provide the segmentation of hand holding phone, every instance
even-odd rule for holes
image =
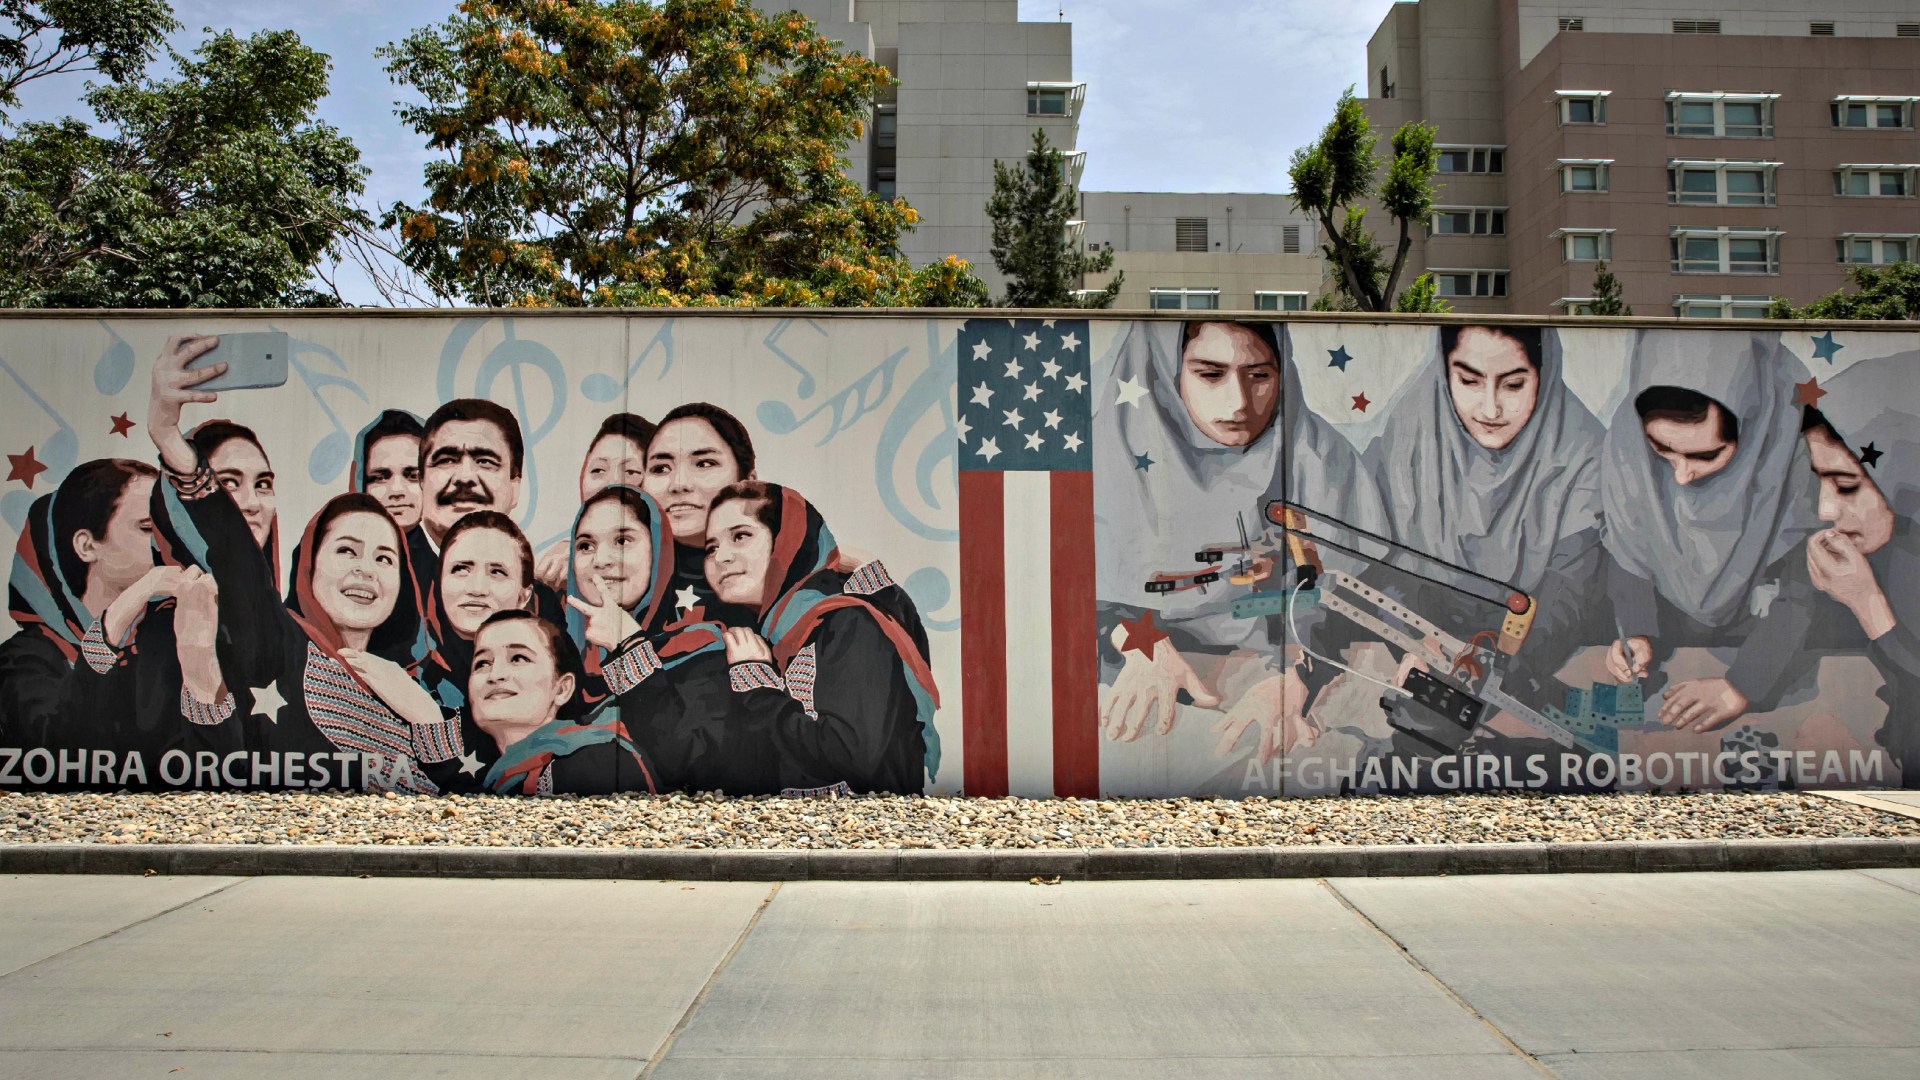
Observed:
[[[198,390],[219,392],[229,390],[277,387],[287,384],[290,341],[286,332],[255,331],[220,335],[216,346],[189,363],[187,370],[202,370],[216,364],[225,364],[227,368],[224,374],[196,385]]]

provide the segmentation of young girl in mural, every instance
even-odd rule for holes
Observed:
[[[1810,581],[1831,604],[1813,617],[1817,627],[1840,625],[1855,632],[1884,681],[1878,695],[1887,703],[1887,718],[1875,737],[1899,768],[1902,787],[1920,788],[1920,601],[1920,469],[1920,418],[1893,405],[1911,385],[1916,356],[1910,354],[1857,363],[1834,378],[1814,406],[1806,407],[1802,421],[1812,469],[1819,482],[1818,517],[1828,525],[1805,544]]]
[[[1609,429],[1603,453],[1601,488],[1610,597],[1619,630],[1606,659],[1611,676],[1622,683],[1653,676],[1645,688],[1651,697],[1665,677],[1657,668],[1680,646],[1738,646],[1738,654],[1724,677],[1686,680],[1667,688],[1658,719],[1670,726],[1713,731],[1747,712],[1771,709],[1802,650],[1808,627],[1806,562],[1796,551],[1815,529],[1815,480],[1808,466],[1795,388],[1806,371],[1773,333],[1642,330],[1633,347],[1628,395]]]
[[[1267,619],[1234,619],[1227,588],[1149,595],[1144,584],[1161,571],[1192,565],[1196,550],[1237,537],[1242,519],[1250,533],[1263,528],[1265,502],[1282,496],[1373,532],[1384,531],[1386,519],[1378,490],[1345,438],[1305,408],[1298,378],[1274,323],[1135,323],[1116,349],[1113,383],[1143,388],[1146,396],[1129,402],[1109,391],[1096,400],[1094,413],[1095,497],[1100,623],[1108,666],[1119,665],[1100,717],[1108,738],[1132,742],[1150,727],[1164,735],[1173,727],[1180,693],[1202,708],[1221,707],[1226,687],[1226,661],[1234,654],[1259,656],[1262,668],[1233,699],[1215,730],[1224,733],[1217,749],[1223,757],[1256,723],[1261,731],[1257,755],[1263,763],[1297,740],[1310,746],[1316,734],[1300,719],[1305,686],[1291,667],[1272,658],[1286,636]],[[1148,652],[1125,648],[1126,626],[1147,617],[1168,636]]]
[[[706,574],[720,600],[757,613],[756,628],[734,627],[726,630],[726,654],[733,697],[731,723],[744,725],[750,739],[764,739],[776,750],[779,781],[783,790],[919,793],[939,765],[939,743],[932,719],[939,700],[928,663],[927,638],[913,602],[876,560],[857,566],[842,554],[819,512],[794,490],[758,481],[743,481],[717,491],[707,517]]]
[[[1504,689],[1534,707],[1561,703],[1565,691],[1551,677],[1581,645],[1609,636],[1592,630],[1600,559],[1599,452],[1605,429],[1564,383],[1560,337],[1538,328],[1440,327],[1433,360],[1398,401],[1362,458],[1388,499],[1392,540],[1413,550],[1509,585],[1535,598],[1536,613],[1527,642],[1504,678]],[[1401,585],[1408,606],[1464,640],[1477,631],[1498,626],[1505,610],[1466,599],[1446,586],[1387,572],[1372,581],[1376,586]],[[1313,641],[1315,652],[1326,656],[1363,635],[1350,622],[1328,621]],[[1387,561],[1468,588],[1477,584],[1419,560],[1396,556]],[[1319,663],[1305,678],[1314,695],[1338,673],[1333,666]]]
[[[334,779],[371,789],[433,794],[437,789],[417,767],[410,725],[382,698],[430,700],[408,672],[419,637],[419,603],[401,531],[378,500],[364,493],[339,494],[327,502],[309,523],[298,545],[287,600],[278,597],[271,565],[261,546],[260,514],[249,518],[235,497],[233,485],[181,435],[178,425],[183,404],[215,402],[216,394],[195,388],[223,372],[222,364],[193,372],[185,364],[214,346],[213,338],[174,338],[156,363],[147,424],[166,475],[153,500],[161,543],[209,571],[218,585],[221,620],[235,641],[247,643],[220,655],[226,694],[213,703],[188,699],[190,721],[209,728],[236,722],[239,691],[246,691],[251,702],[239,721],[251,749],[353,757],[354,772]]]
[[[575,521],[568,584],[568,630],[586,658],[581,692],[588,703],[602,703],[611,695],[616,714],[647,758],[660,789],[720,790],[745,795],[773,789],[771,754],[764,740],[731,740],[726,718],[729,702],[722,627],[713,623],[675,623],[670,630],[645,630],[661,622],[680,547],[672,541],[663,513],[648,495],[627,485],[610,485],[588,498]]]
[[[659,629],[695,606],[702,607],[706,618],[732,625],[750,620],[749,612],[723,610],[702,571],[707,534],[707,511],[716,494],[727,485],[755,477],[756,454],[746,427],[726,409],[700,401],[676,406],[663,417],[647,446],[646,473],[642,489],[663,509],[675,546],[670,602],[657,612],[651,629]]]
[[[644,481],[646,449],[657,427],[644,417],[633,413],[621,412],[607,416],[598,429],[582,462],[578,493],[583,503],[609,485],[618,484],[640,489]],[[541,556],[538,565],[538,580],[552,589],[564,591],[572,557],[569,542],[560,542]]]
[[[211,580],[197,569],[154,565],[148,504],[157,473],[151,465],[122,459],[99,459],[76,466],[55,491],[32,503],[18,545],[10,583],[10,612],[19,631],[0,647],[0,746],[115,752],[117,765],[102,776],[91,774],[51,786],[151,786],[160,755],[182,744],[182,675],[203,694],[213,694],[220,686],[215,646],[216,596]],[[141,755],[137,770],[130,770],[122,754]]]

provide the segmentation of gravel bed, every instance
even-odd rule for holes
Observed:
[[[1565,796],[1522,794],[1323,799],[1026,800],[912,797],[746,798],[694,795],[555,798],[373,796],[347,793],[0,794],[0,843],[354,844],[717,849],[966,849],[1123,848],[1617,841],[1622,840],[1898,837],[1920,835],[1920,821],[1801,793]]]

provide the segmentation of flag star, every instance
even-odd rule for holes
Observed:
[[[1064,439],[1065,447],[1069,452],[1076,451],[1082,445],[1084,440],[1078,435],[1070,432]]]
[[[1040,335],[1036,332],[1032,332],[1025,336],[1023,340],[1025,348],[1030,351],[1037,351],[1040,344]]]
[[[1007,362],[1005,366],[1006,376],[1010,379],[1018,379],[1024,370],[1017,358]]]
[[[984,341],[976,343],[973,348],[973,359],[978,360],[984,360],[988,358],[992,351],[991,346]]]
[[[956,421],[956,428],[958,435],[959,442],[964,445],[971,430],[971,426],[963,416]]]
[[[1042,363],[1042,369],[1043,377],[1050,379],[1057,378],[1058,374],[1062,366],[1050,358]]]
[[[1120,381],[1118,385],[1118,403],[1122,405],[1137,405],[1139,399],[1145,396],[1147,390],[1136,379],[1128,378]]]
[[[1044,422],[1048,428],[1058,428],[1060,422],[1062,418],[1058,411],[1050,410],[1043,414]]]
[[[1061,340],[1061,346],[1070,352],[1078,348],[1080,341],[1075,333],[1070,332]]]
[[[1003,411],[1004,421],[1004,426],[1013,427],[1017,432],[1024,419],[1019,411],[1017,409]]]
[[[1023,400],[1030,401],[1036,400],[1041,396],[1042,390],[1037,382],[1025,385]]]
[[[985,406],[990,405],[992,391],[982,383],[974,388],[970,403]]]
[[[1043,328],[1054,328],[1055,324],[1055,320],[1051,319],[1043,320],[1042,324]]]
[[[467,775],[475,775],[481,770],[482,763],[475,753],[469,751],[459,759],[461,763],[460,772]]]
[[[1037,431],[1026,435],[1026,449],[1034,451],[1040,451],[1043,447],[1043,442],[1041,434]]]
[[[253,689],[253,704],[252,714],[263,715],[269,720],[277,724],[278,712],[287,703],[277,687],[277,680],[269,682],[265,687]]]
[[[992,438],[985,438],[976,451],[984,460],[990,461],[1001,452]]]
[[[695,607],[699,602],[698,598],[693,587],[689,585],[676,591],[675,598],[676,609],[682,611]]]
[[[1083,390],[1086,384],[1086,380],[1077,373],[1069,375],[1065,381],[1065,386],[1067,390],[1074,392],[1079,392]]]

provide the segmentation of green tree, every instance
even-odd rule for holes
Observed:
[[[125,82],[140,76],[167,34],[178,27],[165,0],[0,0],[0,117],[19,103],[18,92],[26,83],[42,78],[86,71],[98,72],[114,82]]]
[[[1394,310],[1403,313],[1448,313],[1452,311],[1450,303],[1438,296],[1437,283],[1430,273],[1422,273],[1397,297]]]
[[[1294,151],[1289,169],[1293,206],[1318,218],[1327,241],[1323,249],[1334,271],[1334,296],[1326,304],[1336,310],[1390,311],[1402,309],[1396,293],[1412,241],[1411,227],[1425,225],[1431,216],[1438,159],[1433,126],[1410,121],[1395,131],[1385,177],[1375,179],[1382,163],[1375,152],[1377,139],[1351,85],[1337,103],[1335,113],[1315,143]],[[1356,204],[1373,197],[1398,226],[1397,240],[1391,262],[1365,225],[1365,208]],[[1428,305],[1439,301],[1429,292]]]
[[[439,293],[489,305],[967,305],[985,302],[985,286],[956,257],[916,270],[898,251],[898,239],[918,218],[905,201],[876,199],[843,176],[842,148],[862,135],[873,100],[892,78],[881,65],[842,52],[799,13],[766,14],[744,0],[468,0],[454,17],[379,50],[394,81],[416,90],[422,102],[399,109],[402,120],[445,157],[426,166],[427,203],[391,206],[381,224],[398,230],[403,261]]]
[[[1903,320],[1920,319],[1920,263],[1905,261],[1882,267],[1859,265],[1849,269],[1847,276],[1855,291],[1838,290],[1797,309],[1786,297],[1775,297],[1768,313],[1770,318],[1789,319],[1880,320]]]
[[[1629,316],[1633,314],[1632,306],[1622,303],[1622,288],[1618,279],[1610,270],[1606,262],[1602,260],[1596,265],[1596,275],[1593,286],[1593,300],[1590,314],[1610,316]]]
[[[220,32],[188,56],[172,53],[179,76],[90,87],[84,98],[97,120],[94,126],[75,118],[22,125],[13,137],[0,140],[0,306],[241,307],[326,304],[333,301],[308,285],[316,266],[345,234],[369,223],[353,202],[365,183],[358,152],[337,130],[313,118],[327,90],[328,58],[308,48],[291,32],[270,31],[243,38]]]
[[[1077,212],[1078,200],[1074,188],[1066,181],[1064,156],[1052,145],[1044,130],[1036,128],[1026,158],[1016,165],[994,162],[994,192],[986,208],[992,224],[990,253],[999,271],[1008,279],[1003,306],[1029,308],[1112,307],[1125,275],[1120,273],[1099,292],[1076,299],[1073,291],[1086,274],[1110,271],[1115,257],[1110,249],[1090,259],[1068,235],[1067,224]]]

